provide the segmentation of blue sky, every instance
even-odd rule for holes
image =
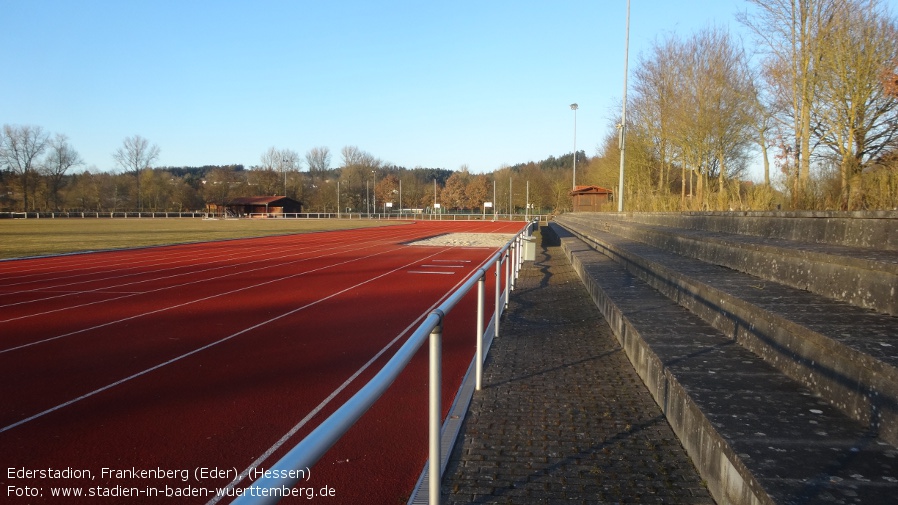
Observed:
[[[158,165],[255,164],[268,147],[289,148],[303,155],[314,146],[329,146],[336,167],[341,147],[352,144],[387,162],[411,168],[416,166],[455,169],[466,163],[475,172],[489,172],[501,166],[565,154],[573,149],[573,113],[568,105],[577,101],[577,147],[593,155],[619,112],[623,83],[626,0],[580,1],[267,1],[96,1],[0,0],[0,69],[0,123],[38,125],[51,132],[67,134],[88,168],[115,169],[112,155],[125,137],[137,134],[160,146]],[[734,13],[749,6],[742,0],[631,0],[630,71],[655,39],[674,33],[685,36],[713,24],[743,33]]]

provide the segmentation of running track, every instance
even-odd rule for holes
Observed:
[[[494,249],[406,246],[408,241],[453,231],[515,233],[523,223],[420,222],[381,228],[227,241],[0,262],[0,458],[3,462],[2,493],[15,493],[8,486],[41,488],[42,497],[13,499],[11,503],[155,503],[167,501],[151,494],[189,489],[244,488],[253,480],[245,475],[250,468],[268,468],[355,392],[386,362],[426,313],[493,253]],[[304,485],[318,490],[327,485],[336,496],[317,500],[329,503],[400,503],[406,500],[427,457],[427,366],[425,346],[395,384],[313,469]],[[445,320],[443,402],[445,415],[474,352],[473,291]],[[52,487],[71,487],[107,493],[134,487],[144,496],[78,500],[50,497]],[[91,479],[22,478],[16,470],[87,470]],[[102,475],[102,468],[178,471],[177,477]],[[196,480],[196,468],[220,468],[229,474]],[[210,495],[166,500],[172,503],[217,503]],[[495,289],[488,274],[487,294]]]

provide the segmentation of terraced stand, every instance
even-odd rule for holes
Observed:
[[[552,224],[572,262],[644,380],[720,503],[894,503],[898,487],[898,313],[898,213],[857,214],[583,214],[562,215]]]

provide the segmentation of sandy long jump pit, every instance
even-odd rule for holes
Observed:
[[[408,242],[406,245],[422,246],[459,247],[471,247],[498,248],[503,246],[513,238],[515,234],[491,233],[447,233],[412,242]]]

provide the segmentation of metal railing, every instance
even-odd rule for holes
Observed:
[[[440,388],[442,380],[441,349],[442,345],[442,327],[444,318],[468,292],[476,286],[478,291],[477,318],[476,389],[480,390],[482,382],[485,282],[485,277],[495,264],[495,310],[492,319],[494,335],[498,336],[499,322],[503,309],[507,307],[510,294],[523,261],[521,253],[523,237],[530,235],[537,221],[530,222],[507,243],[495,253],[440,305],[429,313],[407,340],[377,374],[354,395],[271,467],[271,471],[244,490],[243,494],[232,503],[240,505],[276,504],[300,479],[304,470],[311,468],[359,419],[385,392],[409,363],[424,341],[429,340],[429,408],[428,423],[429,431],[428,486],[429,504],[440,503],[440,485],[443,468],[441,459],[440,434],[442,421]],[[504,265],[505,291],[501,292],[502,265]]]
[[[389,220],[419,220],[426,221],[430,220],[453,221],[491,221],[495,220],[504,221],[524,220],[529,221],[533,220],[548,221],[550,216],[546,214],[485,214],[455,213],[433,214],[420,212],[416,213],[408,212],[396,213],[323,212],[279,213],[257,213],[243,214],[232,217],[237,218],[294,219],[366,219]]]

